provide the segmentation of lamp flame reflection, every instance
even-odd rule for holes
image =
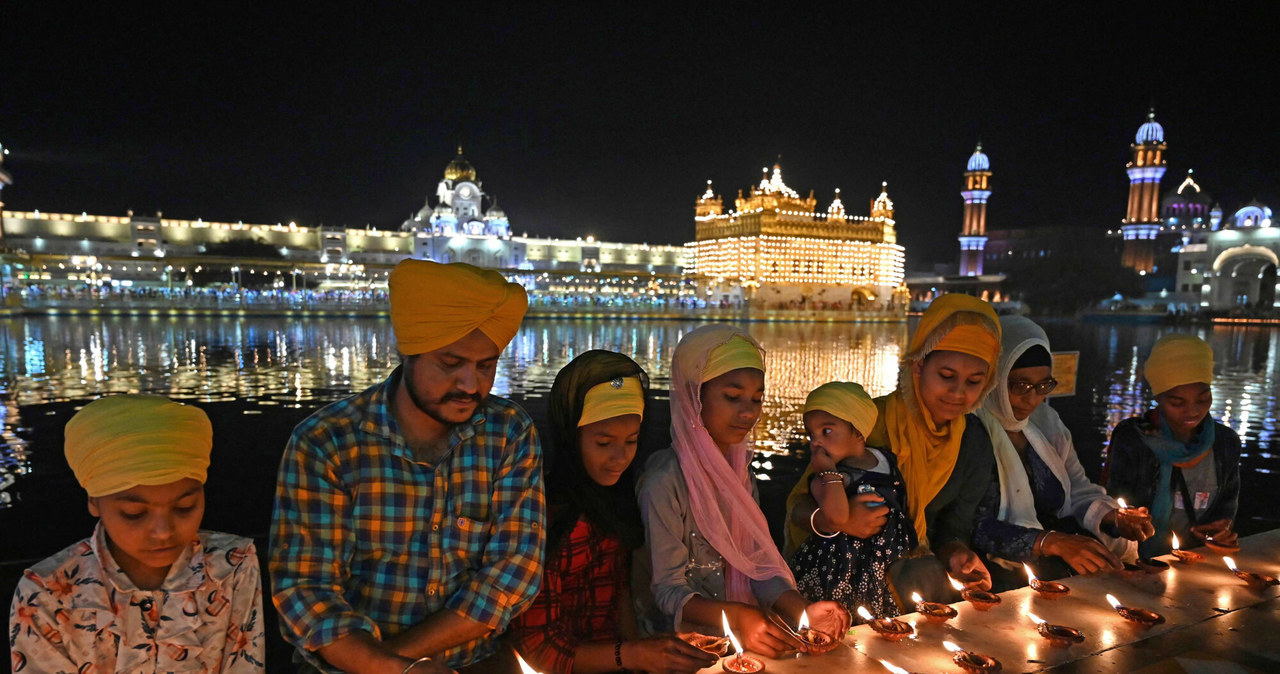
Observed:
[[[517,651],[515,655],[522,674],[540,674],[539,672],[528,665],[526,661],[522,658]]]
[[[910,674],[907,670],[896,666],[883,659],[880,659],[879,662],[888,670],[894,674]]]

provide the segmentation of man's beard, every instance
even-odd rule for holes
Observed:
[[[478,406],[483,401],[483,397],[477,394],[467,394],[459,392],[449,393],[436,402],[429,401],[416,390],[411,377],[405,375],[401,380],[411,401],[417,409],[443,425],[448,426],[453,426],[465,423],[466,419],[460,420],[449,419],[444,416],[442,409],[445,404],[455,400],[475,402]]]

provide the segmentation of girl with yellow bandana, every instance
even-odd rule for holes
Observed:
[[[199,529],[204,510],[204,487],[212,442],[211,424],[202,409],[150,395],[116,395],[94,401],[75,414],[65,428],[65,452],[68,464],[87,493],[89,512],[100,520],[92,536],[28,569],[16,589],[10,613],[13,668],[21,672],[84,671],[156,671],[263,672],[264,644],[259,566],[252,540]]]
[[[990,438],[980,422],[968,415],[978,407],[994,385],[994,369],[1000,353],[1000,326],[989,303],[967,295],[949,294],[934,300],[921,318],[900,365],[898,390],[874,400],[879,415],[866,443],[891,450],[905,479],[907,508],[920,544],[910,557],[892,568],[890,579],[899,595],[917,590],[927,598],[944,597],[951,593],[944,571],[969,587],[990,588],[990,574],[970,547],[975,511],[988,487],[994,463]],[[788,543],[797,547],[812,534],[810,516],[817,504],[808,495],[808,472],[788,496]]]
[[[539,671],[548,674],[628,670],[693,672],[714,663],[714,657],[670,634],[640,640],[629,584],[630,557],[644,538],[633,490],[634,460],[642,431],[648,388],[648,376],[635,361],[619,353],[593,349],[578,356],[558,373],[549,395],[549,442],[544,472],[549,513],[546,562],[541,589],[530,608],[512,621],[507,637],[512,646]]]

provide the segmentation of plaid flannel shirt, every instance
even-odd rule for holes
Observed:
[[[502,398],[488,396],[471,420],[450,430],[448,451],[434,466],[418,460],[399,432],[389,406],[401,373],[399,367],[383,383],[318,411],[296,427],[280,464],[270,549],[270,569],[282,633],[311,663],[328,672],[314,652],[360,629],[385,639],[446,608],[492,628],[495,632],[443,652],[443,662],[454,668],[485,658],[497,649],[493,637],[539,593],[543,559],[545,506],[541,474],[541,450],[531,419],[520,407]]]

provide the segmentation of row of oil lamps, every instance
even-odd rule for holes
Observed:
[[[694,634],[688,638],[692,645],[719,656],[726,656],[731,645],[735,655],[722,659],[722,669],[731,674],[754,674],[765,670],[764,662],[746,653],[731,629],[726,615],[722,612],[723,637]],[[805,644],[808,654],[824,654],[834,649],[840,642],[835,637],[810,627],[807,613],[803,612],[795,630],[784,624],[779,625]],[[879,637],[895,642],[916,635],[914,625],[892,617],[876,618],[861,605],[856,612]],[[944,648],[953,653],[953,662],[965,671],[982,674],[1001,671],[1001,663],[993,657],[965,650],[951,641],[943,641]],[[1086,641],[1084,635],[1079,629],[1049,623],[1029,611],[1028,616],[1036,625],[1037,632],[1053,646],[1066,647]],[[1114,595],[1106,594],[1106,600],[1121,617],[1144,628],[1165,623],[1165,617],[1149,609],[1124,606]],[[930,622],[942,623],[957,616],[957,610],[949,605],[925,600],[913,591],[912,597],[917,613]],[[976,610],[986,611],[1001,603],[1000,596],[983,590],[967,589],[953,578],[948,577],[951,584]],[[1047,600],[1068,596],[1070,589],[1061,583],[1041,580],[1024,564],[1031,589]],[[1239,570],[1232,557],[1223,556],[1224,563],[1237,576],[1253,587],[1261,588],[1280,584],[1276,577]],[[1185,565],[1202,561],[1203,556],[1194,552],[1181,550],[1176,533],[1172,538],[1173,556]],[[1168,568],[1168,564],[1153,559],[1142,560],[1141,571],[1156,573]],[[880,659],[881,664],[895,674],[910,674],[905,670]],[[517,654],[523,674],[539,674],[525,663]],[[1212,546],[1212,549],[1238,550],[1238,546]]]

